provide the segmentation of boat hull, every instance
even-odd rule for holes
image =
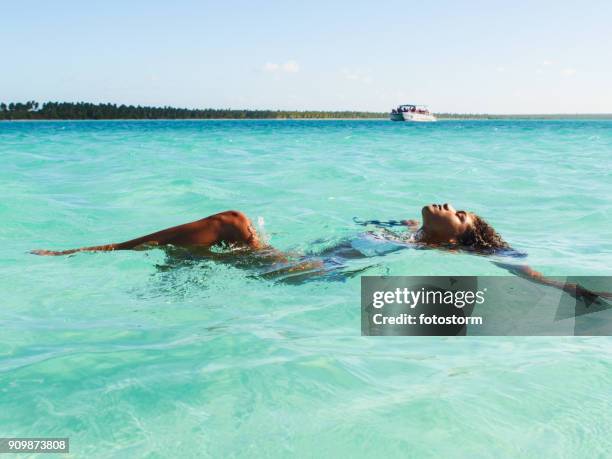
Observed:
[[[404,112],[402,113],[404,121],[415,122],[434,122],[438,120],[431,114],[427,114],[411,112]]]
[[[433,122],[437,121],[436,117],[430,114],[426,114],[413,112],[401,112],[399,113],[390,113],[389,118],[392,121],[422,122]]]

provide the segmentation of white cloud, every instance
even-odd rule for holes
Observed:
[[[365,84],[370,84],[373,80],[371,76],[361,72],[347,69],[348,68],[343,68],[341,71],[345,79],[353,81],[358,81]]]
[[[290,60],[280,64],[278,63],[269,62],[265,63],[263,67],[263,71],[271,73],[281,72],[288,73],[297,73],[300,69],[299,65],[296,61]]]
[[[565,76],[573,76],[577,73],[576,69],[572,68],[564,68],[561,73]]]
[[[291,73],[297,73],[299,70],[299,66],[297,62],[292,60],[283,63],[282,65],[282,69],[284,72]]]
[[[263,70],[267,72],[274,72],[278,70],[279,69],[279,65],[275,63],[268,62],[263,66]]]
[[[349,80],[358,80],[359,78],[358,74],[356,73],[350,72],[350,71],[346,69],[342,69],[344,70],[342,71],[345,78]]]
[[[542,65],[545,66],[549,66],[553,64],[553,62],[549,60],[544,60],[543,62],[542,60]]]
[[[505,67],[501,66],[499,66],[496,68],[497,72],[501,73],[505,72]]]

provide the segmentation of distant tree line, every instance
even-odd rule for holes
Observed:
[[[132,105],[100,104],[81,102],[46,102],[41,105],[35,101],[0,103],[0,120],[74,120],[119,119],[304,119],[347,118],[351,119],[366,118],[387,118],[389,113],[360,111],[297,111],[265,110],[208,109],[189,109],[185,108],[137,106]],[[435,113],[439,119],[612,119],[612,114],[550,114],[528,115],[472,114],[445,113]]]
[[[578,119],[587,119],[591,120],[602,119],[612,119],[612,114],[584,114],[586,113],[574,114],[569,113],[567,114],[475,114],[465,113],[461,114],[457,113],[436,113],[435,116],[440,119],[479,119],[484,120],[489,119],[494,120],[498,119],[533,120]]]
[[[46,102],[41,105],[35,101],[29,101],[24,103],[0,103],[0,120],[31,120],[43,119],[48,120],[59,119],[64,120],[87,119],[95,120],[100,119],[244,119],[341,118],[378,118],[387,117],[386,113],[358,111],[302,111],[211,109],[191,109],[168,107],[153,107],[143,106],[107,104],[97,104],[82,102],[73,103],[69,102]]]

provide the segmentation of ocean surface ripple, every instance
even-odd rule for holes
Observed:
[[[444,121],[423,126],[383,121],[129,121],[0,123],[0,181],[4,190],[0,206],[0,284],[4,293],[0,318],[0,430],[7,436],[68,436],[74,455],[92,457],[182,457],[325,456],[506,457],[576,457],[605,457],[612,448],[612,350],[610,338],[369,338],[360,336],[359,276],[338,276],[302,283],[280,283],[259,276],[252,269],[208,260],[174,262],[161,250],[78,254],[66,257],[37,257],[27,253],[34,248],[61,249],[120,241],[228,209],[240,209],[263,225],[270,242],[279,249],[306,255],[364,232],[352,219],[420,219],[420,207],[429,202],[449,202],[482,215],[517,249],[528,254],[527,263],[548,275],[612,275],[612,121]],[[446,274],[505,275],[485,257],[428,250],[403,250],[350,265],[363,274],[410,275]]]

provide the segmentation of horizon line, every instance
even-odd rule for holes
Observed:
[[[222,108],[212,107],[199,108],[195,107],[181,107],[169,105],[147,105],[110,102],[64,101],[58,101],[48,100],[38,105],[49,104],[83,104],[113,106],[122,107],[120,106],[148,109],[166,109],[200,111],[219,111],[242,112],[250,111],[255,112],[280,112],[309,113],[347,113],[351,112],[358,113],[367,113],[383,115],[390,112],[366,109],[290,109],[268,108],[236,108],[226,107]],[[597,116],[612,116],[612,111],[608,112],[533,112],[512,113],[492,112],[464,112],[442,111],[431,111],[437,115],[482,116],[584,116],[592,115]],[[34,100],[22,102],[4,102],[0,100],[0,104],[4,104],[7,107],[12,104],[20,104],[24,105],[32,102],[39,103]],[[37,113],[40,109],[28,110]]]

